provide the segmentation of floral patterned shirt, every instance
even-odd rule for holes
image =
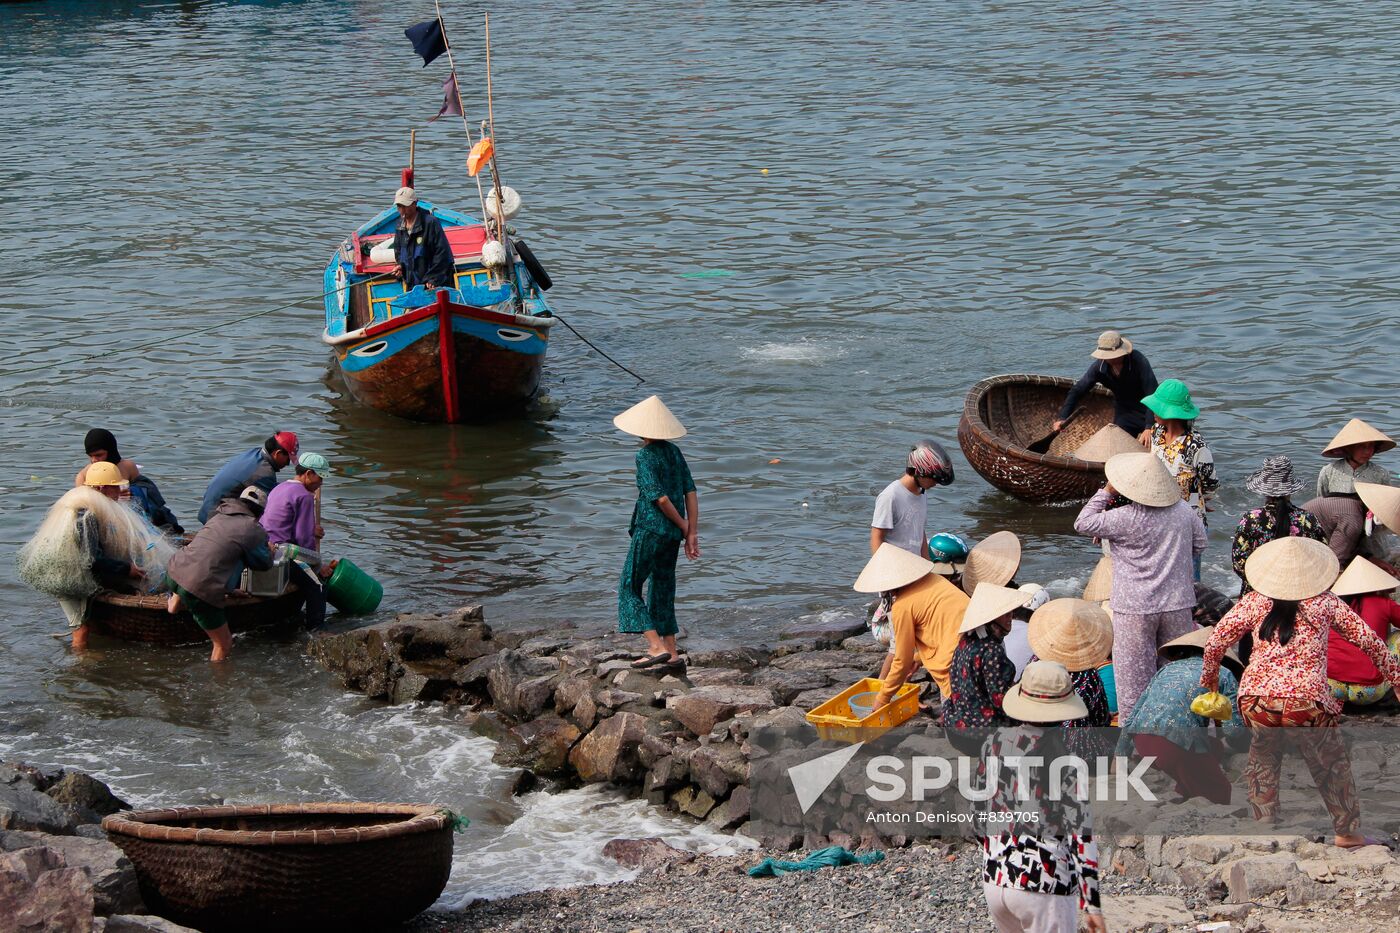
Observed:
[[[1000,639],[970,637],[964,634],[954,652],[950,672],[951,692],[944,702],[944,727],[959,730],[975,730],[1010,724],[1011,720],[1002,712],[1001,703],[1007,691],[1016,680],[1015,666],[1008,657]]]
[[[1035,826],[1066,824],[1074,830],[1055,835],[1035,831],[1029,823],[1024,833],[1010,820],[1003,820],[1001,825],[1012,824],[1010,829],[981,837],[984,860],[983,882],[997,886],[1062,896],[1078,893],[1080,907],[1096,913],[1101,906],[1097,871],[1098,853],[1087,803],[1077,808],[1075,801],[1087,800],[1088,788],[1082,786],[1074,768],[1064,768],[1059,771],[1061,782],[1059,801],[1048,807],[1053,820],[1036,821]],[[1021,768],[1002,766],[997,771],[997,791],[985,806],[988,812],[1006,814],[1047,808],[1042,794],[1020,784]],[[1007,760],[1046,754],[1038,748],[1046,730],[1021,725],[1000,730],[988,739],[983,755]],[[1025,769],[1034,783],[1041,779],[1040,768]]]
[[[1275,510],[1266,506],[1248,511],[1241,518],[1233,540],[1231,553],[1233,569],[1241,580],[1241,594],[1252,591],[1244,576],[1245,562],[1255,549],[1267,542],[1286,535],[1277,531]],[[1286,536],[1310,538],[1326,543],[1326,537],[1317,518],[1309,512],[1292,505]]]
[[[1329,631],[1333,629],[1367,655],[1389,682],[1400,685],[1400,659],[1389,653],[1386,646],[1370,627],[1338,597],[1329,592],[1300,602],[1294,635],[1287,645],[1259,638],[1258,631],[1274,602],[1256,591],[1245,595],[1217,625],[1206,646],[1200,684],[1208,690],[1216,690],[1220,661],[1226,649],[1252,630],[1255,637],[1250,660],[1240,684],[1239,695],[1300,699],[1314,702],[1333,715],[1341,713],[1341,704],[1334,698],[1327,681],[1327,651]]]
[[[1220,484],[1215,474],[1215,467],[1212,454],[1198,431],[1190,431],[1168,442],[1166,430],[1163,424],[1158,423],[1153,426],[1151,436],[1151,450],[1166,466],[1181,488],[1183,499],[1189,502],[1194,494],[1199,494],[1202,500],[1208,498],[1218,489]]]

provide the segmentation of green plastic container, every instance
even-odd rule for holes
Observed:
[[[381,584],[362,570],[350,560],[342,558],[337,563],[331,575],[325,582],[325,594],[328,601],[343,613],[350,615],[359,615],[371,613],[377,609],[383,596],[383,588]]]

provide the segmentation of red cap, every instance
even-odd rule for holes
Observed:
[[[275,434],[274,439],[289,455],[294,462],[296,461],[299,445],[297,436],[294,432],[283,431]]]

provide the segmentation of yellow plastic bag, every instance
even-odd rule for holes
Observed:
[[[1190,708],[1193,713],[1219,721],[1226,721],[1232,719],[1232,705],[1229,699],[1220,693],[1213,691],[1198,695],[1191,703]]]

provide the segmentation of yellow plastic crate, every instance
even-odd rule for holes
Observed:
[[[864,678],[806,714],[806,719],[815,726],[821,739],[852,743],[870,741],[914,717],[919,711],[919,689],[917,685],[907,683],[902,686],[890,703],[862,719],[857,719],[852,713],[848,702],[851,697],[864,692],[877,692],[883,687],[881,679]]]

